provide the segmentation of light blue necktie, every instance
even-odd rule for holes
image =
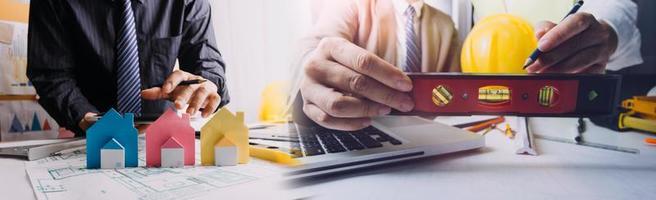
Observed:
[[[122,113],[133,113],[138,116],[141,112],[142,101],[141,98],[141,85],[139,63],[137,40],[136,34],[135,21],[130,0],[120,0],[121,5],[120,24],[120,31],[117,37],[116,55],[117,79],[117,101],[118,111]]]
[[[406,62],[402,66],[403,71],[408,72],[421,72],[421,49],[419,46],[417,35],[414,28],[414,18],[416,14],[415,8],[409,5],[404,14],[406,18],[405,29],[406,58]]]

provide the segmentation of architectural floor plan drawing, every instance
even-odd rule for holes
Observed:
[[[41,200],[52,199],[137,199],[145,200],[156,199],[202,199],[206,198],[215,199],[217,194],[222,195],[239,193],[229,190],[235,187],[250,187],[249,184],[256,184],[263,181],[268,183],[281,173],[282,169],[267,162],[259,160],[254,160],[249,164],[229,167],[202,166],[198,165],[181,168],[144,168],[144,155],[140,145],[139,167],[134,168],[103,170],[90,170],[85,168],[86,160],[85,152],[77,151],[67,155],[53,156],[43,159],[26,163],[26,170],[37,198]],[[143,144],[143,138],[140,138],[139,142]]]

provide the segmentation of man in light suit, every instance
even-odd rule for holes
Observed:
[[[324,127],[343,130],[356,130],[369,126],[373,117],[388,114],[392,108],[402,111],[411,111],[414,107],[413,100],[405,93],[412,89],[411,81],[403,72],[434,72],[459,71],[459,45],[456,31],[450,17],[420,0],[330,0],[323,1],[321,13],[316,20],[312,31],[305,42],[302,63],[305,72],[300,85],[300,91],[303,101],[303,112],[311,119]],[[545,72],[586,73],[601,72],[618,45],[618,36],[611,26],[603,20],[598,20],[591,14],[582,12],[569,17],[558,25],[546,23],[538,27],[536,36],[541,39],[538,47],[546,54],[526,70],[530,72]],[[578,59],[570,59],[575,54]]]

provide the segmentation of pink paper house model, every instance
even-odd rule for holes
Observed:
[[[195,131],[190,125],[189,115],[183,113],[181,117],[174,111],[169,109],[146,129],[146,165],[149,167],[158,167],[162,166],[162,159],[167,159],[167,163],[176,162],[182,158],[176,158],[180,149],[182,152],[184,165],[194,165],[195,161]],[[171,152],[166,154],[166,158],[162,158],[162,152]]]

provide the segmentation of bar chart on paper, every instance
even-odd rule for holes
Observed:
[[[0,101],[0,140],[5,141],[13,141],[31,139],[52,139],[61,137],[59,130],[59,127],[55,120],[49,116],[47,112],[34,101]]]
[[[27,56],[27,37],[28,27],[27,23],[29,6],[29,0],[4,0],[0,2],[0,95],[15,95],[36,94],[34,89],[26,76]]]
[[[0,69],[2,76],[2,82],[0,85],[0,94],[9,94],[14,95],[31,94],[35,93],[34,89],[26,76],[27,56],[27,25],[25,24],[0,20]]]

